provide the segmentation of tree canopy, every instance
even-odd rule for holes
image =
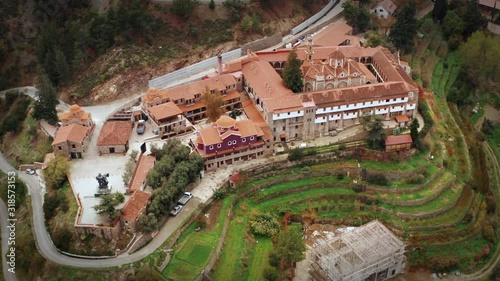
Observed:
[[[302,91],[303,85],[301,65],[302,65],[302,61],[298,59],[296,49],[293,49],[289,54],[284,68],[283,69],[283,77],[286,87],[290,89],[295,93]]]
[[[44,119],[50,124],[55,124],[58,119],[57,114],[56,107],[59,103],[57,94],[55,89],[47,75],[42,71],[37,84],[37,90],[36,94],[37,98],[35,102],[33,117],[38,120]]]
[[[114,220],[116,218],[120,215],[120,210],[114,208],[120,203],[124,202],[124,196],[122,193],[116,192],[115,193],[107,194],[101,196],[100,198],[100,202],[99,204],[94,206],[94,211],[95,209],[98,214],[107,214],[110,220]]]
[[[402,7],[396,15],[396,21],[392,28],[390,33],[389,38],[393,43],[395,47],[403,51],[408,51],[412,49],[413,45],[413,39],[416,34],[417,30],[416,19],[416,11],[415,4],[410,1]]]
[[[217,121],[226,111],[224,107],[225,102],[221,94],[219,93],[210,93],[209,89],[207,87],[206,89],[202,96],[202,100],[206,107],[206,112],[207,122],[209,123]]]
[[[366,137],[367,145],[368,147],[372,149],[383,150],[385,147],[385,142],[386,136],[381,119],[377,116],[374,120],[367,125],[369,130],[368,136]]]
[[[432,13],[433,20],[436,22],[441,22],[441,21],[445,16],[447,12],[448,8],[448,4],[447,0],[436,0],[434,3],[434,5]]]
[[[463,34],[466,38],[472,35],[476,31],[484,28],[487,24],[487,19],[482,15],[477,1],[467,1],[465,5],[465,12],[462,16],[464,23],[464,27]]]
[[[172,5],[172,11],[178,15],[184,17],[182,18],[188,19],[192,15],[199,3],[199,0],[173,0]]]
[[[500,39],[490,36],[485,35],[484,33],[479,31],[474,33],[467,41],[467,42],[460,47],[458,52],[463,66],[464,67],[469,78],[475,85],[479,85],[481,82],[492,81],[500,82]]]
[[[43,170],[44,177],[46,186],[49,189],[59,189],[63,184],[66,181],[70,166],[67,158],[62,156],[57,156],[49,162],[46,169]]]
[[[290,226],[285,230],[281,231],[278,236],[278,242],[276,245],[276,252],[279,257],[285,262],[285,266],[288,267],[291,263],[300,261],[304,259],[305,246],[302,233],[299,228]]]
[[[352,1],[348,0],[341,5],[344,9],[343,13],[349,25],[353,26],[355,33],[362,32],[366,31],[369,27],[371,23],[370,12],[365,8],[354,5]]]

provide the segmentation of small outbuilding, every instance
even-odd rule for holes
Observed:
[[[408,126],[408,125],[410,121],[407,115],[396,115],[395,118],[396,122],[397,122],[399,127],[402,128]]]
[[[387,18],[392,15],[393,15],[397,8],[397,6],[390,0],[384,0],[377,5],[373,12],[374,13],[380,18]]]
[[[140,190],[136,190],[123,207],[120,218],[121,223],[124,230],[133,233],[137,232],[136,226],[136,222],[139,216],[144,213],[149,202],[151,194]]]
[[[100,154],[115,153],[126,153],[129,147],[129,138],[134,124],[130,121],[107,121],[103,126],[99,135],[97,143],[98,149]]]
[[[403,135],[388,136],[385,142],[386,148],[386,152],[397,151],[406,150],[411,148],[412,142],[413,142],[411,137],[409,134],[407,134]]]
[[[52,143],[52,147],[55,155],[60,155],[74,159],[82,158],[85,153],[86,148],[90,140],[90,128],[74,123],[67,126],[60,127],[56,132],[54,140]]]

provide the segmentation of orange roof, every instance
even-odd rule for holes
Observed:
[[[183,112],[177,105],[172,102],[168,102],[166,103],[151,107],[148,109],[150,113],[156,120],[160,120],[182,114]]]
[[[245,113],[250,120],[262,131],[264,139],[267,140],[271,140],[273,137],[271,132],[267,124],[262,116],[259,112],[258,110],[251,100],[247,100],[242,103],[242,107],[245,112]]]
[[[150,170],[154,165],[156,158],[153,156],[146,156],[142,155],[139,160],[131,180],[130,182],[129,189],[134,190],[140,190],[142,185],[146,180],[147,175]]]
[[[277,99],[267,99],[263,101],[264,107],[266,107],[269,112],[278,113],[289,112],[294,111],[298,111],[303,109],[302,100],[301,102],[300,96],[296,95],[293,96],[285,97]]]
[[[395,117],[395,118],[398,123],[409,122],[409,119],[407,115],[398,115],[396,116]]]
[[[267,61],[263,60],[256,60],[245,64],[242,71],[245,77],[245,78],[253,89],[257,96],[261,98],[274,98],[287,96],[292,94],[292,91],[290,89],[286,88],[280,76]]]
[[[401,135],[389,136],[387,137],[385,142],[386,146],[396,145],[412,143],[412,139],[410,135],[408,134],[404,134],[406,135]]]
[[[313,36],[313,41],[314,45],[323,46],[337,46],[349,38],[352,33],[353,28],[345,23],[335,23],[330,25],[326,28],[317,34]],[[298,46],[305,46],[306,42],[304,41]]]
[[[236,124],[236,120],[226,115],[225,115],[223,116],[222,116],[215,122],[218,127],[227,128],[232,127]]]
[[[229,177],[229,181],[234,183],[235,182],[241,179],[243,177],[238,173],[235,174]]]
[[[138,190],[133,193],[133,194],[129,199],[122,210],[121,213],[122,218],[130,222],[134,222],[137,218],[142,210],[145,208],[148,203],[148,201],[151,196],[151,194]]]
[[[132,131],[133,123],[129,121],[109,121],[104,124],[101,130],[98,140],[97,144],[98,146],[105,145],[123,145],[127,144],[130,135]]]
[[[228,118],[220,118],[215,124],[218,125],[219,120],[224,119],[221,121],[227,122],[229,126],[220,126],[226,128],[234,126],[234,128],[230,130],[226,131],[220,131],[215,127],[205,128],[199,131],[199,137],[197,137],[197,142],[201,142],[206,146],[220,143],[224,139],[231,135],[236,135],[242,137],[247,137],[255,135],[258,136],[259,132],[254,123],[250,120],[244,120],[236,121],[232,118],[228,116],[222,116]],[[232,120],[234,124],[230,126],[229,122]]]
[[[86,112],[83,111],[79,105],[75,104],[72,104],[68,112],[64,112],[61,117],[61,120],[66,122],[72,119],[78,119],[82,121],[85,121],[89,119],[90,113]]]
[[[88,131],[88,128],[84,126],[77,124],[69,124],[71,125],[61,127],[57,130],[55,136],[54,140],[51,145],[53,145],[69,141],[77,143],[83,143],[84,140],[87,135]]]
[[[224,74],[223,75],[217,76],[207,79],[198,81],[183,85],[168,89],[164,91],[166,95],[173,101],[183,99],[194,99],[194,94],[203,94],[206,90],[206,89],[219,91],[226,90],[226,86],[235,85],[236,81],[232,74]]]

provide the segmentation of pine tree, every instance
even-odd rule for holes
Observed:
[[[55,124],[58,119],[57,114],[56,107],[59,103],[56,91],[50,80],[47,75],[42,70],[37,85],[37,91],[36,96],[37,96],[34,108],[33,117],[38,120],[44,119],[50,124]]]
[[[418,148],[420,147],[420,141],[418,129],[420,125],[418,120],[419,119],[415,118],[410,125],[410,135],[413,141],[413,147]]]
[[[55,55],[55,60],[54,64],[57,75],[57,85],[59,85],[67,80],[69,76],[69,67],[65,56],[63,52],[58,49],[54,51]]]
[[[367,137],[366,138],[367,143],[368,147],[372,149],[383,150],[385,146],[385,142],[386,136],[382,121],[379,117],[375,117],[375,120],[368,124],[369,132]]]
[[[445,16],[447,12],[448,8],[448,5],[447,0],[436,0],[434,4],[433,10],[432,12],[433,20],[436,22],[441,22]]]
[[[294,93],[301,92],[303,87],[302,73],[301,68],[302,62],[298,59],[296,49],[294,49],[289,53],[287,61],[285,66],[283,70],[283,77],[286,87],[292,90]]]
[[[396,16],[396,21],[392,28],[390,33],[389,38],[393,43],[395,47],[403,51],[408,51],[412,49],[413,43],[413,39],[416,34],[417,29],[416,20],[416,10],[414,2],[409,2],[408,4],[404,5]]]
[[[215,8],[215,4],[214,0],[211,0],[209,4],[209,9],[213,11]]]

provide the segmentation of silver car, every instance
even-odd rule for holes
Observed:
[[[181,205],[176,205],[172,210],[170,213],[171,216],[175,216],[180,213],[181,210],[183,206]]]

